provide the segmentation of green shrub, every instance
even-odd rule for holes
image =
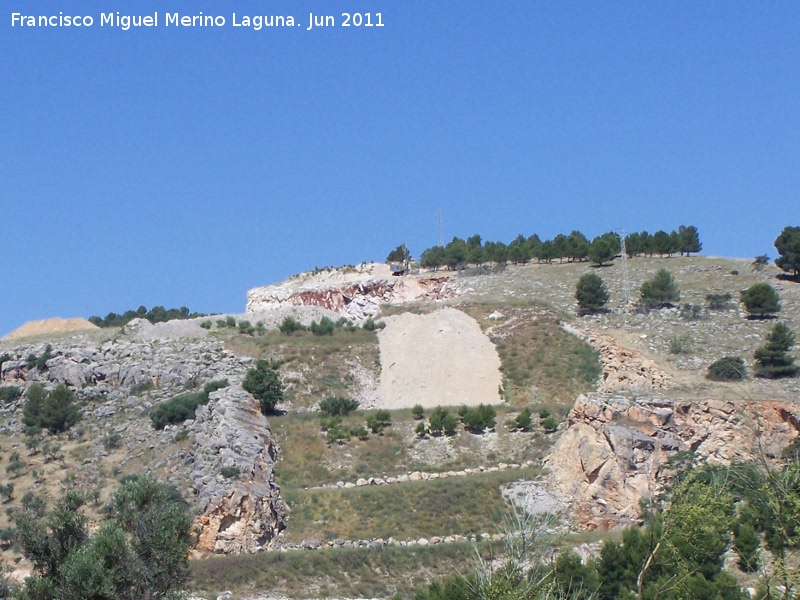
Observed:
[[[197,407],[208,402],[210,393],[228,386],[228,380],[215,380],[206,383],[201,391],[188,393],[179,395],[157,405],[150,411],[149,415],[156,429],[162,429],[168,424],[176,424],[193,418]]]
[[[481,432],[488,428],[494,428],[496,421],[496,412],[494,408],[488,405],[481,404],[477,407],[473,407],[467,408],[462,417],[464,425],[468,430],[476,433]]]
[[[284,390],[279,375],[279,363],[273,361],[257,360],[254,367],[248,370],[242,385],[243,389],[249,392],[259,401],[261,412],[265,415],[273,413],[278,402],[282,402]]]
[[[551,433],[557,430],[558,424],[555,418],[551,415],[544,419],[541,424],[546,433]]]
[[[176,443],[186,440],[189,436],[188,430],[186,429],[181,429],[173,438],[173,442]]]
[[[670,272],[665,269],[660,269],[653,278],[644,282],[640,289],[640,301],[643,306],[647,308],[660,308],[669,306],[680,299],[680,292]]]
[[[713,381],[731,381],[740,380],[744,378],[746,374],[746,369],[744,361],[741,357],[736,357],[728,356],[717,360],[708,367],[706,378]]]
[[[591,273],[587,273],[581,276],[577,284],[575,296],[582,314],[587,314],[598,311],[603,308],[610,298],[610,295],[603,281],[597,274]]]
[[[427,429],[426,425],[424,421],[420,421],[415,428],[415,433],[420,437],[424,436],[427,431]]]
[[[227,467],[224,467],[220,470],[220,474],[226,479],[231,479],[238,478],[241,473],[239,467],[235,466],[231,466]]]
[[[294,318],[290,316],[286,316],[283,320],[279,326],[279,330],[284,334],[289,335],[295,332],[304,331],[308,328]]]
[[[766,283],[761,282],[751,285],[747,290],[742,291],[740,295],[741,302],[744,304],[750,318],[764,318],[773,315],[781,310],[780,299],[776,290],[770,285]]]
[[[376,434],[380,433],[387,427],[391,425],[391,415],[389,411],[384,409],[382,409],[375,412],[375,414],[367,418],[367,425],[372,432]]]
[[[236,321],[235,317],[231,316],[227,316],[225,320],[225,326],[228,328],[235,328],[236,326]]]
[[[532,413],[530,408],[525,407],[517,416],[511,423],[511,427],[518,430],[525,431],[529,431],[532,427]]]
[[[753,355],[756,360],[755,372],[757,376],[770,378],[795,377],[798,368],[794,363],[794,359],[789,352],[794,345],[795,335],[784,323],[780,322],[774,325],[767,337],[766,344],[758,348]]]
[[[255,331],[255,327],[251,324],[249,320],[243,320],[238,323],[238,328],[240,333],[247,335],[252,335]]]
[[[48,393],[41,384],[34,384],[28,390],[25,404],[23,408],[23,422],[26,426],[46,429],[53,433],[58,433],[69,430],[80,418],[80,412],[78,407],[74,402],[74,396],[71,390],[62,384]]]
[[[435,435],[440,435],[443,433],[446,435],[453,435],[456,431],[458,421],[454,415],[447,410],[441,407],[438,407],[433,410],[429,419],[429,431]]]
[[[17,400],[21,395],[21,390],[19,387],[11,385],[13,386],[4,386],[0,387],[0,403],[4,404],[8,404]]]
[[[752,573],[758,570],[759,566],[759,557],[760,539],[755,529],[751,523],[743,522],[737,522],[734,527],[734,547],[738,556],[738,563],[741,569],[748,573]]]
[[[346,397],[331,396],[323,399],[319,404],[320,411],[329,415],[340,415],[344,416],[357,409],[359,405],[358,401],[354,399]]]
[[[412,415],[415,420],[420,420],[424,418],[424,409],[421,404],[417,404],[412,407]]]
[[[681,318],[688,320],[699,320],[703,318],[703,308],[701,305],[685,304],[681,307],[680,314]]]
[[[551,413],[550,413],[548,409],[544,408],[540,409],[540,410],[538,414],[540,419],[543,420],[549,417]]]
[[[41,356],[37,357],[32,353],[26,358],[26,365],[29,370],[37,369],[42,372],[47,370],[46,362],[52,358],[52,347],[49,343],[46,347],[44,352]]]
[[[363,426],[358,426],[351,429],[350,434],[355,437],[357,437],[361,440],[367,440],[369,436],[369,431]]]
[[[313,321],[312,322],[309,328],[314,335],[319,336],[329,335],[333,335],[335,327],[334,322],[330,318],[326,317],[322,317],[319,322]]]
[[[103,440],[103,445],[107,450],[116,449],[121,446],[121,438],[120,434],[116,433],[112,433],[105,436]]]
[[[201,327],[205,329],[210,330],[212,326],[212,321],[210,320],[205,320],[200,323]]]
[[[372,317],[368,317],[362,325],[362,328],[367,331],[374,331],[378,329],[382,329],[386,327],[385,322],[381,321],[376,322]]]

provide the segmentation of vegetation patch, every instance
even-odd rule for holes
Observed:
[[[182,394],[173,398],[154,407],[149,414],[155,428],[162,429],[168,424],[177,424],[194,417],[197,406],[207,404],[210,393],[228,386],[228,380],[215,380],[205,384],[201,391]]]
[[[501,484],[522,479],[530,479],[542,473],[539,469],[530,468],[494,472],[462,477],[345,489],[287,490],[283,494],[292,514],[286,531],[288,540],[295,542],[310,540],[394,538],[404,540],[461,534],[493,533],[508,507],[498,488]]]

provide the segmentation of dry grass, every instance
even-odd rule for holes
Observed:
[[[393,538],[403,540],[460,534],[494,533],[508,507],[498,488],[501,484],[540,476],[541,469],[532,469],[499,471],[471,476],[346,489],[289,490],[283,493],[290,510],[290,520],[286,532],[288,541],[316,540]]]
[[[404,598],[414,597],[414,589],[457,572],[469,572],[475,565],[475,550],[469,542],[407,548],[389,547],[378,549],[335,549],[312,551],[274,552],[251,555],[215,557],[192,562],[190,590],[206,597],[215,597],[225,589],[241,594],[253,593],[258,590],[269,590],[271,595],[283,595],[290,598],[328,597],[341,598],[387,598],[396,594]],[[497,554],[500,544],[484,542],[478,545],[478,551],[487,559]]]

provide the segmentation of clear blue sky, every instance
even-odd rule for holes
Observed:
[[[437,242],[436,210],[443,211],[445,239],[480,233],[484,239],[509,241],[519,233],[548,237],[577,228],[590,237],[614,228],[655,231],[692,223],[698,227],[706,254],[749,257],[764,253],[775,256],[773,241],[783,227],[800,223],[800,2],[561,2],[446,0],[205,1],[11,0],[0,9],[0,244],[1,250],[0,335],[31,319],[90,315],[160,304],[204,311],[243,311],[246,290],[312,267],[383,259],[396,244],[406,241],[415,255]],[[358,10],[381,14],[385,27],[305,29],[309,12],[334,15]],[[12,28],[12,13],[56,14],[94,16],[94,27]],[[123,5],[135,7],[129,14],[161,14],[160,27],[125,31],[100,26],[100,15]],[[231,14],[293,14],[303,26],[281,29],[232,27]],[[200,13],[225,16],[225,28],[165,28],[165,12]]]

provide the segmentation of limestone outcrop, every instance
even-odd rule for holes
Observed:
[[[200,532],[196,549],[201,552],[214,553],[253,553],[268,547],[285,526],[286,510],[275,481],[274,466],[278,448],[266,419],[260,412],[257,402],[246,392],[236,385],[211,394],[208,404],[197,409],[195,424],[194,486],[199,498],[201,516],[196,519]],[[227,478],[219,473],[227,469],[234,474]]]
[[[673,379],[652,361],[622,346],[611,336],[593,331],[574,328],[564,324],[564,329],[581,338],[594,348],[600,355],[603,371],[598,385],[597,392],[610,393],[624,391],[643,392],[655,390],[668,389]]]
[[[749,460],[759,457],[775,459],[800,431],[800,408],[789,403],[773,402],[754,403],[737,400],[670,401],[656,398],[637,398],[632,400],[618,395],[593,393],[580,396],[568,416],[567,426],[546,462],[553,488],[571,500],[575,523],[582,528],[606,530],[634,520],[639,516],[640,499],[653,496],[664,479],[664,469],[668,459],[678,451],[694,451],[697,460],[724,463]]]
[[[416,276],[393,277],[385,265],[370,264],[348,269],[335,269],[302,274],[278,284],[254,289],[248,292],[246,312],[252,314],[275,310],[289,306],[305,306],[322,308],[351,319],[360,320],[376,315],[383,304],[430,300],[442,300],[458,295],[458,288],[450,277]]]

